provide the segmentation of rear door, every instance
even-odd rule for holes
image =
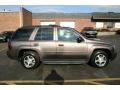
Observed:
[[[35,37],[35,40],[34,45],[35,43],[39,43],[39,45],[40,51],[44,59],[49,61],[55,59],[56,57],[56,41],[54,39],[54,28],[52,27],[47,28],[49,27],[44,28],[46,27],[42,28],[40,28],[37,33]]]

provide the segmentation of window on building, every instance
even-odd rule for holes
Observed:
[[[53,28],[43,28],[39,29],[36,35],[35,40],[53,40]]]
[[[113,28],[114,27],[114,23],[112,22],[107,22],[107,28]]]

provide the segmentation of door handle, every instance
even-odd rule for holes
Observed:
[[[33,46],[39,46],[39,44],[38,43],[34,43]]]
[[[57,46],[64,46],[64,44],[60,44]]]

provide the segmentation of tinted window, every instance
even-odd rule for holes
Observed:
[[[28,40],[31,34],[34,29],[35,28],[24,28],[26,29],[22,28],[24,29],[18,29],[13,35],[12,40],[24,41]]]
[[[53,40],[53,28],[43,28],[39,29],[36,35],[35,40]]]
[[[61,41],[67,41],[76,42],[78,37],[80,37],[78,33],[73,31],[72,29],[60,28],[58,31],[58,40]]]

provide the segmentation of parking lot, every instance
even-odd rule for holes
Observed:
[[[104,40],[108,42],[111,42],[116,45],[117,55],[116,59],[110,63],[107,67],[101,69],[92,67],[86,64],[82,65],[45,65],[41,64],[37,69],[33,70],[28,70],[23,67],[22,66],[19,61],[13,60],[8,58],[6,54],[7,48],[7,43],[0,43],[0,84],[3,85],[15,84],[20,85],[35,85],[48,84],[52,85],[60,84],[64,84],[68,85],[68,84],[93,85],[115,84],[120,84],[120,69],[119,71],[120,65],[120,35],[113,35],[109,36],[103,36],[97,37]]]

